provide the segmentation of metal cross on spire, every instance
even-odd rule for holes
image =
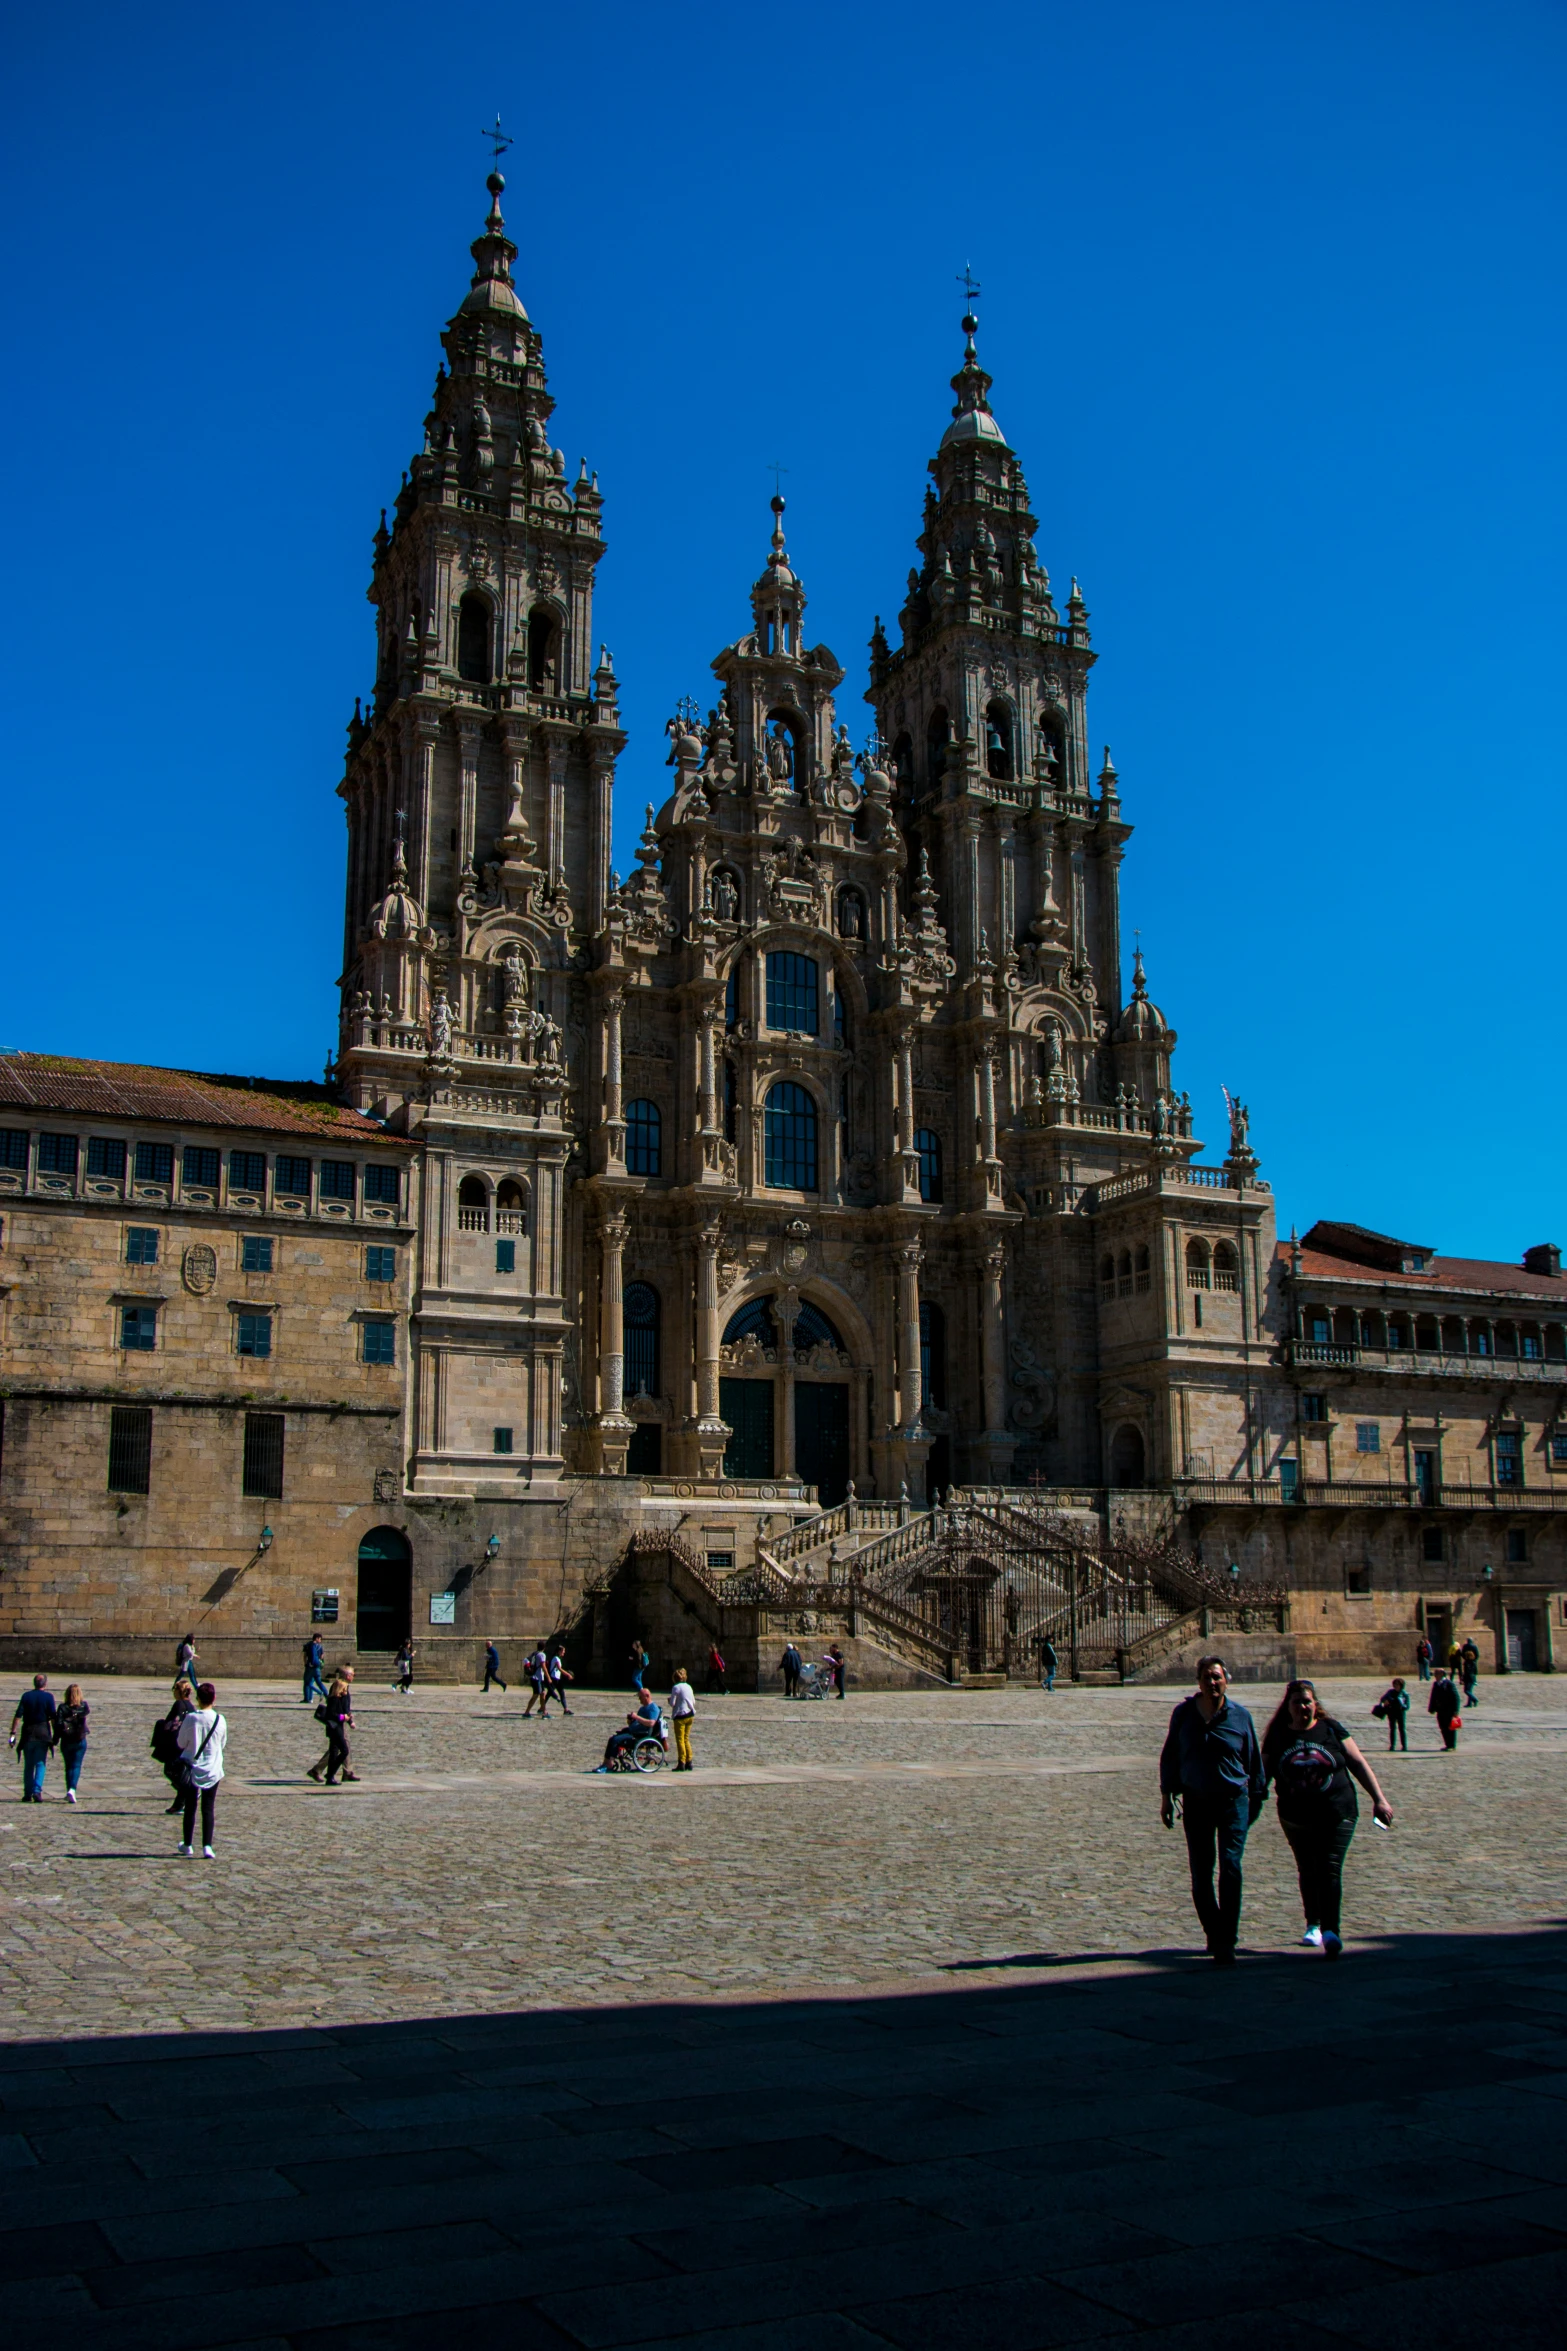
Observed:
[[[958,276],[957,281],[963,288],[969,307],[981,296],[981,287],[973,278],[970,264],[966,261],[964,271]]]
[[[481,137],[492,146],[492,168],[498,172],[503,153],[514,143],[513,138],[502,130],[500,117],[497,112],[494,127],[481,129]]]
[[[781,478],[789,469],[779,461],[773,461],[765,468],[773,473],[775,484],[775,495],[781,496]]]

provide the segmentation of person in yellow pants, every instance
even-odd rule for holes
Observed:
[[[689,1771],[693,1769],[691,1746],[691,1728],[695,1712],[694,1694],[686,1666],[680,1665],[676,1669],[670,1695],[670,1709],[674,1727],[676,1754],[675,1771]]]

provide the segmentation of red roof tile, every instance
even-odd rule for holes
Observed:
[[[159,1123],[307,1135],[343,1143],[369,1141],[409,1149],[405,1139],[388,1135],[376,1122],[335,1102],[326,1086],[303,1081],[255,1079],[24,1053],[0,1055],[0,1120],[19,1111],[34,1111],[67,1117]]]
[[[1394,1273],[1379,1263],[1357,1263],[1339,1255],[1302,1248],[1299,1255],[1302,1277],[1326,1283],[1349,1280],[1402,1289],[1413,1296],[1423,1292],[1486,1292],[1516,1295],[1567,1313],[1567,1276],[1552,1278],[1505,1262],[1444,1257],[1429,1259],[1423,1273]],[[1280,1243],[1277,1254],[1287,1268],[1290,1255],[1288,1244]]]

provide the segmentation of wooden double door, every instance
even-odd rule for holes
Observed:
[[[822,1506],[829,1507],[845,1498],[850,1472],[849,1382],[798,1380],[793,1383],[794,1467],[799,1478],[816,1486]],[[727,1377],[720,1380],[720,1413],[733,1432],[723,1460],[725,1477],[764,1481],[779,1474],[775,1440],[775,1380]]]

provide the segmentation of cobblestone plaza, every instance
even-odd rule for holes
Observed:
[[[1386,1770],[1394,1833],[1359,1830],[1347,1872],[1347,1960],[1336,1969],[1301,1950],[1293,1875],[1271,1808],[1251,1838],[1242,1968],[1218,1977],[1195,1956],[1181,1839],[1159,1829],[1154,1763],[1173,1693],[1135,1689],[852,1695],[846,1705],[703,1699],[693,1777],[588,1777],[621,1701],[585,1692],[571,1721],[523,1721],[524,1693],[364,1690],[354,1753],[362,1784],[328,1793],[303,1781],[317,1729],[291,1688],[235,1684],[221,1693],[232,1725],[215,1864],[180,1861],[146,1742],[156,1685],[98,1684],[81,1809],[0,1807],[4,1902],[0,2071],[0,2277],[33,2319],[94,2343],[407,2350],[473,2323],[561,2351],[680,2340],[713,2351],[790,2351],[797,2341],[876,2351],[950,2331],[1012,2350],[1116,2335],[1174,2349],[1223,2320],[1381,2346],[1421,2338],[1459,2292],[1475,2340],[1555,2344],[1567,2271],[1567,1939],[1561,1931],[1567,1688],[1533,1677],[1486,1683],[1452,1758],[1423,1712]],[[1383,1769],[1370,1681],[1324,1691]]]

